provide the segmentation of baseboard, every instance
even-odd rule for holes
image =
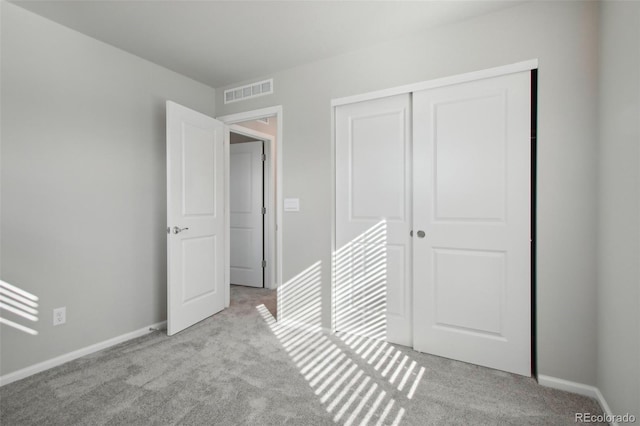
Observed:
[[[599,391],[596,387],[549,376],[542,375],[538,375],[538,383],[543,386],[570,392],[586,396],[597,399]]]
[[[608,417],[613,417],[611,410],[603,395],[597,387],[548,376],[542,375],[538,375],[537,379],[539,384],[546,387],[557,389],[578,394],[596,399],[600,405],[604,413]],[[618,426],[618,423],[612,421],[611,426]]]
[[[5,375],[0,377],[0,387],[19,380],[79,358],[99,351],[135,338],[140,337],[153,331],[152,329],[158,329],[166,326],[166,321],[163,321],[107,340],[85,347],[39,363]]]
[[[598,401],[605,414],[609,417],[613,417],[613,414],[607,402],[602,394],[598,388],[596,388],[596,392],[597,394],[596,398]],[[611,426],[618,426],[618,422],[610,422]]]

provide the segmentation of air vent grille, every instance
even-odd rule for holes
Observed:
[[[273,79],[269,79],[239,87],[230,89],[224,91],[224,104],[235,102],[246,99],[271,94],[273,93]]]

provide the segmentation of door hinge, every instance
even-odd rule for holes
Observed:
[[[263,260],[262,263],[262,268],[266,268],[267,262],[266,264],[266,260]]]
[[[265,215],[266,213],[266,207],[262,207],[262,214]]]
[[[266,154],[262,153],[264,154],[261,154],[261,158],[264,163],[266,160]]]

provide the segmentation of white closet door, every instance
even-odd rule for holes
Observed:
[[[524,375],[530,376],[531,303],[530,220],[530,73],[524,72],[414,93],[413,113],[414,133],[413,165],[414,173],[414,243],[413,247],[414,283],[414,348],[420,351]]]
[[[230,271],[231,283],[254,287],[263,287],[263,186],[263,141],[256,142],[238,143],[230,145]]]
[[[336,107],[336,251],[334,255],[335,269],[335,329],[339,331],[384,339],[391,342],[410,346],[412,342],[411,301],[411,251],[409,235],[411,220],[411,130],[410,95],[406,94],[387,98]]]

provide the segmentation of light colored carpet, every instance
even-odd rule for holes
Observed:
[[[424,354],[382,342],[290,328],[275,322],[275,291],[233,286],[230,308],[172,337],[156,332],[52,369],[0,388],[0,422],[3,426],[24,425],[277,425],[382,424],[431,425],[449,424],[470,425],[552,425],[573,424],[577,412],[601,413],[598,403],[591,399],[542,387],[531,379]]]

